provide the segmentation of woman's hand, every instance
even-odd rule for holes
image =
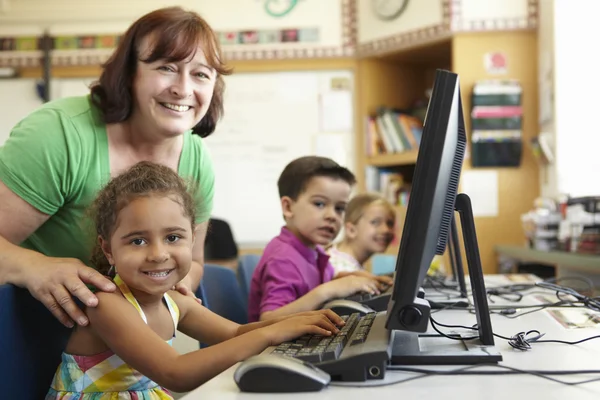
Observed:
[[[196,296],[193,290],[191,289],[192,285],[192,280],[189,274],[173,287],[173,289],[186,296],[192,297],[194,299],[200,304],[202,304],[202,301],[198,298]]]
[[[98,304],[98,299],[85,284],[90,284],[103,291],[111,292],[116,290],[116,286],[112,281],[95,270],[87,266],[77,259],[69,258],[54,258],[41,255],[38,259],[27,268],[23,268],[23,284],[36,299],[43,303],[62,324],[68,327],[74,327],[74,322],[83,326],[88,324],[88,319],[75,302],[72,296],[77,297],[85,306],[94,307]]]
[[[325,336],[329,336],[339,332],[338,326],[343,325],[343,320],[331,310],[319,310],[315,311],[305,312],[284,317],[277,322],[265,327],[258,329],[266,335],[269,345],[272,346],[291,340],[306,334],[317,334]]]

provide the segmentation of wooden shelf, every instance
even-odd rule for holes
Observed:
[[[387,154],[380,155],[369,157],[367,159],[367,165],[379,167],[399,166],[406,165],[411,165],[416,163],[417,158],[418,154],[418,150],[411,150],[406,152]]]

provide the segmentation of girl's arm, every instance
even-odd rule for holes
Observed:
[[[90,327],[106,345],[126,363],[160,385],[177,392],[189,391],[205,382],[236,363],[262,351],[269,346],[293,339],[307,333],[329,335],[338,328],[323,314],[305,315],[286,319],[277,323],[251,331],[216,345],[181,355],[162,338],[157,335],[141,318],[136,309],[129,304],[120,294],[98,292],[98,307],[88,309]],[[181,303],[183,332],[200,333],[199,339],[207,342],[218,337],[223,337],[237,330],[237,324],[227,323],[199,305],[188,312],[189,303],[196,303],[193,299],[181,296],[187,300]],[[209,318],[207,320],[195,319],[200,316]]]
[[[322,314],[336,325],[342,325],[344,322],[336,313],[329,309],[325,310],[303,312],[279,317],[263,321],[240,325],[224,318],[212,312],[192,299],[177,292],[168,292],[177,304],[180,310],[180,321],[178,326],[178,330],[193,338],[205,343],[210,344],[220,343],[234,337],[242,335],[257,329],[269,326],[295,316],[310,316],[318,314]]]

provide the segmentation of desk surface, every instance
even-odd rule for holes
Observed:
[[[378,400],[405,398],[438,398],[467,400],[472,399],[561,399],[597,399],[600,395],[600,381],[576,386],[568,386],[530,375],[429,376],[402,383],[393,382],[415,376],[412,372],[387,371],[385,380],[373,383],[378,384],[390,383],[386,386],[361,388],[337,386],[344,383],[334,382],[327,388],[317,393],[307,393],[285,394],[286,398],[305,398],[309,396],[319,396],[319,400],[353,400],[375,395]],[[496,347],[502,354],[504,360],[501,364],[521,369],[538,370],[600,370],[600,338],[577,345],[546,343],[533,344],[531,350],[524,352],[512,349],[505,340],[496,338]],[[547,334],[544,339],[574,341],[600,334],[600,328],[566,329],[545,310],[513,319],[496,314],[491,315],[494,333],[509,337],[519,332],[535,329]],[[222,399],[256,399],[281,397],[283,394],[252,394],[240,392],[233,379],[236,364],[213,379],[185,396],[183,400],[215,398]],[[433,315],[438,323],[466,325],[470,326],[476,322],[474,315],[464,311],[452,311],[446,310]],[[553,376],[564,381],[577,381],[600,377],[598,373],[594,375]],[[504,278],[486,277],[489,286],[505,283]],[[525,296],[521,304],[537,304],[534,296]],[[459,366],[430,367],[437,370],[462,368]],[[491,368],[496,371],[501,369]]]
[[[536,262],[559,266],[571,267],[600,270],[600,256],[585,254],[560,251],[540,251],[522,246],[508,245],[499,245],[494,248],[498,254],[529,262]]]

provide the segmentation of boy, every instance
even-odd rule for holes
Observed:
[[[265,249],[252,278],[249,302],[249,321],[254,321],[275,318],[294,313],[318,309],[324,303],[331,299],[346,297],[360,291],[378,293],[378,282],[373,278],[351,275],[332,281],[334,271],[328,256],[321,247],[333,241],[339,232],[355,178],[351,172],[328,158],[312,156],[297,158],[286,166],[278,180],[278,186],[285,226],[281,230],[280,235],[271,240]]]

